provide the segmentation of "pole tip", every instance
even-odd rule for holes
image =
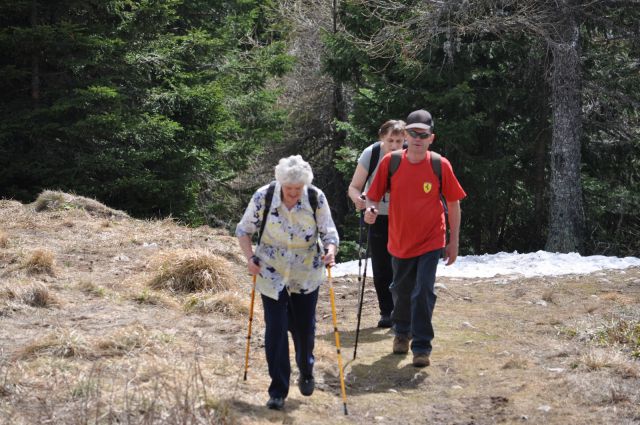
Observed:
[[[344,415],[348,415],[348,412],[346,402],[344,405]]]

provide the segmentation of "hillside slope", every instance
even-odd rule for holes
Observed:
[[[374,327],[377,320],[376,299],[368,278],[356,360],[352,360],[359,286],[357,277],[334,278],[349,414],[343,415],[327,285],[320,292],[316,357],[317,391],[309,398],[299,395],[293,373],[291,390],[284,413],[266,410],[268,378],[263,350],[261,302],[256,299],[248,381],[242,381],[251,282],[235,239],[208,227],[186,228],[170,220],[142,221],[71,196],[57,202],[26,204],[0,199],[0,423],[15,424],[161,423],[174,424],[219,423],[385,424],[408,423],[462,424],[529,423],[561,424],[572,423],[640,423],[640,268],[552,278],[518,279],[441,279],[435,315],[436,338],[430,368],[415,369],[409,356],[391,355],[391,333]]]

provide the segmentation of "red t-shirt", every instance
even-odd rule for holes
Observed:
[[[431,152],[427,153],[426,159],[416,164],[411,163],[406,157],[407,153],[405,149],[398,168],[391,178],[391,192],[389,208],[389,228],[388,251],[394,256],[400,258],[412,258],[437,249],[443,248],[446,244],[445,221],[444,209],[439,196],[439,181],[431,166]],[[453,202],[463,199],[466,195],[454,174],[450,162],[442,156],[441,164],[443,192],[446,201]],[[367,195],[370,200],[378,203],[387,190],[387,179],[391,154],[387,154],[382,160]]]

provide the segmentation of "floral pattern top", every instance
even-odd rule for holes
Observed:
[[[337,230],[332,218],[326,197],[322,191],[314,186],[318,194],[318,203],[315,220],[309,200],[306,185],[303,189],[300,200],[289,210],[281,200],[281,184],[277,182],[260,244],[256,249],[255,254],[260,259],[261,271],[256,281],[256,287],[261,294],[277,300],[279,292],[285,287],[290,293],[304,294],[312,292],[318,288],[324,279],[325,273],[322,258],[323,247],[332,244],[339,245],[339,238]],[[250,236],[259,231],[263,216],[268,185],[265,185],[256,191],[236,228],[236,236]],[[318,236],[322,243],[322,247],[318,247]]]

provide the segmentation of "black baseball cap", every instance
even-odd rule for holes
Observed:
[[[418,128],[426,130],[433,130],[433,120],[431,114],[425,110],[421,109],[412,112],[407,116],[406,123],[406,129]]]

